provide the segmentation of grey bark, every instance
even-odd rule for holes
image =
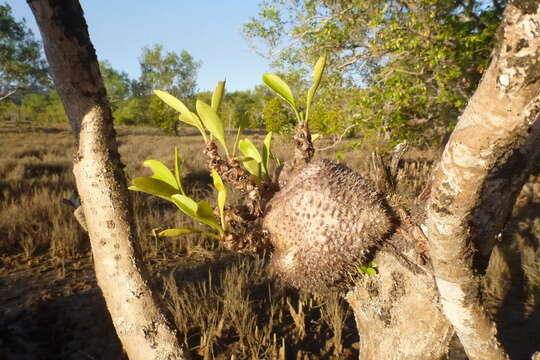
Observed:
[[[540,7],[537,1],[514,1],[508,5],[499,34],[499,43],[493,54],[493,59],[475,94],[471,99],[448,143],[434,177],[431,196],[428,203],[426,224],[436,281],[444,314],[454,327],[470,359],[508,359],[507,355],[497,339],[495,326],[485,310],[480,298],[481,293],[479,272],[484,271],[495,242],[495,235],[501,231],[510,212],[518,192],[526,179],[531,168],[530,161],[538,161],[538,131],[533,128],[538,120],[540,105],[539,91],[540,85],[539,69],[540,41]],[[478,257],[473,256],[478,249]]]
[[[41,32],[47,57],[52,75],[74,132],[78,140],[78,148],[74,161],[74,173],[86,220],[91,243],[97,281],[102,291],[118,335],[130,359],[185,359],[186,355],[178,342],[176,331],[164,314],[158,297],[153,293],[138,249],[126,184],[117,148],[112,118],[94,49],[91,43],[80,4],[75,0],[53,1],[28,0]]]
[[[360,337],[360,360],[398,360],[443,359],[448,352],[450,342],[454,334],[453,327],[445,318],[438,305],[438,293],[432,275],[421,271],[411,271],[410,267],[395,255],[387,251],[380,251],[375,260],[380,267],[378,276],[364,276],[347,295],[346,298],[354,312]],[[414,258],[414,250],[410,249],[409,254]]]

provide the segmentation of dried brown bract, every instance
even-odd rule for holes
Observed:
[[[216,145],[213,141],[209,141],[204,152],[208,159],[207,165],[210,170],[216,170],[223,180],[231,185],[236,189],[246,194],[249,201],[249,205],[251,214],[256,217],[262,215],[261,204],[261,197],[260,188],[249,173],[235,160],[224,160],[219,153]]]
[[[296,146],[294,158],[295,166],[300,166],[298,165],[309,163],[313,157],[315,149],[312,143],[311,134],[306,121],[298,123],[296,129],[294,139]]]

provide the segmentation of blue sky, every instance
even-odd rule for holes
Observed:
[[[100,60],[108,60],[115,69],[125,71],[133,78],[138,78],[140,72],[138,59],[144,46],[162,43],[167,51],[179,51],[183,48],[203,63],[199,71],[198,82],[200,91],[213,89],[217,81],[226,77],[228,90],[243,90],[250,89],[261,82],[261,75],[270,70],[269,62],[255,53],[241,34],[241,28],[250,17],[257,14],[259,1],[253,0],[200,0],[196,1],[168,0],[80,0],[84,10],[89,29],[90,36]],[[7,0],[16,19],[25,18],[29,26],[39,39],[39,33],[30,9],[24,0]]]

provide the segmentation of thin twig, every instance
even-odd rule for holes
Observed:
[[[1,101],[9,97],[15,93],[18,89],[17,88],[15,89],[10,91],[6,94],[1,96],[0,98],[0,102]]]
[[[325,151],[330,149],[334,147],[339,144],[348,131],[353,128],[359,125],[360,124],[353,124],[351,125],[350,125],[346,128],[345,129],[337,140],[331,145],[321,148],[315,148],[316,151]]]

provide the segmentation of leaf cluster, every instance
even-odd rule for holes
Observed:
[[[240,162],[243,166],[252,176],[257,186],[261,188],[262,182],[271,182],[270,169],[272,131],[267,134],[263,142],[261,153],[257,148],[248,138],[240,139],[243,127],[239,127],[235,141],[231,148],[227,143],[224,123],[218,114],[225,92],[225,81],[219,81],[212,95],[210,105],[199,98],[196,103],[196,112],[192,112],[181,100],[165,91],[161,90],[154,90],[155,95],[166,104],[177,112],[179,121],[183,122],[198,129],[207,144],[216,139],[225,153],[229,162]],[[182,162],[177,149],[175,149],[174,164],[174,173],[162,163],[156,160],[146,160],[143,165],[150,168],[154,174],[148,177],[138,177],[134,179],[130,190],[144,192],[164,199],[173,203],[185,214],[197,221],[210,227],[214,232],[208,232],[190,228],[168,229],[163,231],[158,235],[167,236],[176,236],[196,232],[201,232],[218,239],[224,238],[227,233],[228,227],[225,217],[225,209],[227,198],[227,189],[216,169],[212,169],[213,182],[218,194],[217,202],[220,216],[220,222],[218,222],[209,203],[204,200],[197,202],[186,195],[181,180],[181,172]],[[326,56],[321,56],[314,67],[313,76],[313,84],[307,94],[305,115],[298,111],[295,98],[288,84],[275,74],[263,74],[263,81],[268,87],[293,108],[300,122],[308,120],[309,110],[315,94],[321,82],[326,62]],[[235,156],[237,149],[243,154],[239,157]]]
[[[181,122],[194,127],[198,129],[206,143],[215,138],[221,146],[229,160],[239,161],[244,167],[255,179],[258,184],[269,178],[269,172],[270,152],[272,133],[268,133],[263,143],[262,154],[248,138],[240,139],[243,128],[239,127],[235,142],[231,147],[227,142],[225,134],[225,125],[223,120],[218,114],[225,91],[225,81],[220,81],[213,92],[210,105],[199,99],[196,102],[196,113],[189,110],[187,106],[179,99],[164,91],[160,90],[154,90],[154,93],[164,102],[179,113],[178,118]],[[238,148],[243,153],[243,157],[234,157]]]
[[[185,214],[197,221],[210,227],[214,232],[209,232],[191,228],[183,228],[167,229],[159,233],[160,236],[176,236],[191,233],[202,233],[218,239],[224,234],[227,229],[227,225],[224,219],[224,210],[227,197],[227,190],[217,172],[213,171],[212,174],[214,185],[218,193],[218,207],[220,215],[220,221],[219,223],[210,204],[203,200],[198,202],[187,196],[182,185],[181,178],[181,173],[182,161],[176,147],[174,159],[174,172],[171,172],[169,168],[161,162],[156,160],[147,160],[142,164],[152,170],[153,174],[148,177],[138,177],[132,180],[133,185],[129,187],[130,190],[142,192],[156,196],[171,202],[180,210]]]
[[[228,164],[239,162],[252,177],[255,181],[256,189],[261,189],[264,181],[271,188],[270,168],[272,132],[267,133],[263,142],[261,153],[257,148],[248,138],[240,139],[243,127],[239,127],[235,141],[232,147],[227,144],[224,121],[218,115],[225,91],[225,81],[219,81],[212,95],[210,105],[199,98],[196,102],[196,112],[192,112],[180,99],[163,90],[154,90],[155,95],[166,104],[177,112],[179,121],[198,129],[205,142],[214,150],[213,138],[218,141],[226,155]],[[164,164],[156,160],[146,160],[143,164],[152,170],[153,176],[134,178],[130,190],[143,192],[160,197],[173,203],[185,214],[197,221],[210,227],[215,232],[203,232],[217,239],[224,238],[227,233],[227,223],[225,217],[225,209],[227,197],[227,189],[216,169],[212,169],[213,182],[218,194],[217,202],[220,215],[220,222],[217,221],[212,208],[205,200],[197,202],[186,195],[181,180],[181,167],[182,163],[177,149],[175,149],[174,164],[174,172],[170,171]],[[326,55],[320,57],[315,65],[312,77],[313,83],[307,93],[305,115],[298,110],[296,100],[288,84],[275,74],[263,74],[263,82],[282,99],[288,103],[297,115],[299,122],[307,122],[309,117],[309,111],[316,92],[320,85],[326,62]],[[168,236],[174,236],[203,231],[189,228],[163,230],[159,235]],[[241,152],[243,156],[235,156],[237,149]]]
[[[327,55],[323,55],[317,60],[312,73],[312,78],[313,84],[309,89],[306,96],[306,100],[305,113],[302,113],[297,106],[297,102],[289,85],[276,74],[268,73],[263,75],[262,79],[265,85],[269,88],[287,103],[288,103],[294,112],[298,122],[308,122],[309,118],[310,110],[313,99],[320,85],[325,68],[327,59]]]
[[[378,264],[372,261],[371,261],[366,265],[360,265],[357,269],[359,273],[367,275],[372,276],[376,275],[378,273],[377,266],[378,268]]]

